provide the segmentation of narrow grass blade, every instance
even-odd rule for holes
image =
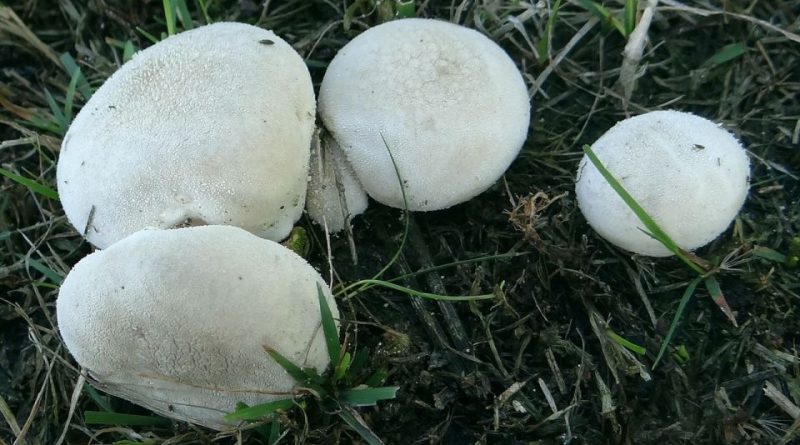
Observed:
[[[670,251],[677,256],[696,272],[701,275],[705,273],[705,269],[692,260],[660,227],[638,203],[625,189],[621,184],[606,168],[593,151],[589,145],[584,145],[583,149],[590,160],[609,184],[634,213],[645,226],[651,236],[660,242]]]
[[[167,29],[167,34],[170,36],[174,35],[176,31],[176,23],[175,12],[172,0],[163,0],[163,6],[165,18]]]
[[[64,115],[61,109],[50,92],[46,87],[44,90],[46,100],[50,109],[52,115],[56,122],[60,134],[64,134],[66,130],[68,124]]]
[[[646,350],[645,348],[634,343],[617,334],[617,333],[610,329],[606,329],[606,335],[610,337],[613,341],[631,351],[641,356],[646,355]]]
[[[281,410],[289,410],[295,406],[293,399],[285,399],[247,407],[239,408],[235,411],[225,415],[224,419],[229,422],[242,421],[254,421],[261,420],[275,412]]]
[[[591,0],[578,0],[579,4],[592,14],[614,27],[621,35],[626,36],[625,29],[622,23],[603,5]]]
[[[351,407],[344,405],[337,415],[355,431],[359,434],[362,439],[369,445],[384,445],[384,443],[367,425],[361,416]]]
[[[207,5],[205,0],[196,0],[199,8],[200,9],[206,24],[211,24],[212,22],[209,15]]]
[[[724,47],[705,62],[702,66],[710,67],[714,67],[736,59],[746,53],[748,49],[744,43],[739,42],[737,43],[729,44]]]
[[[756,246],[752,252],[753,255],[760,258],[777,263],[785,263],[787,259],[787,256],[781,253],[769,248],[761,246]]]
[[[106,397],[100,394],[95,388],[90,385],[84,385],[83,389],[89,396],[103,411],[108,412],[114,412],[110,405]]]
[[[189,30],[194,28],[194,24],[186,3],[185,0],[172,0],[173,6],[177,12],[177,15],[184,30]]]
[[[17,422],[14,414],[2,396],[0,396],[0,413],[8,425],[12,433],[16,436],[20,436],[21,430]]]
[[[299,367],[273,349],[267,346],[263,346],[263,348],[270,356],[274,360],[283,368],[287,371],[292,378],[299,383],[304,383],[313,378],[310,376]]]
[[[48,279],[55,284],[60,285],[63,280],[63,277],[39,261],[32,258],[27,258],[27,262],[31,267],[44,275]],[[25,256],[21,254],[17,254],[17,258],[25,258]]]
[[[84,101],[88,101],[95,92],[88,82],[77,63],[70,53],[61,53],[59,58],[66,72],[72,77],[77,72],[78,74],[77,89],[81,94]]]
[[[154,416],[147,416],[126,414],[110,412],[92,411],[85,411],[84,414],[85,423],[95,425],[146,426],[168,426],[171,424],[169,420],[165,418]]]
[[[411,296],[434,300],[449,301],[470,301],[494,299],[496,295],[492,294],[485,294],[470,296],[450,296],[428,293],[419,291],[392,283],[387,281],[370,279],[371,280],[361,280],[355,283],[374,285],[387,288],[401,292]]]
[[[558,14],[561,4],[561,0],[556,0],[556,1],[551,8],[543,38],[538,42],[537,51],[541,61],[549,60],[551,47],[551,42],[554,29]]]
[[[71,79],[65,94],[64,117],[65,120],[64,129],[65,134],[73,118],[74,98],[76,91],[77,84],[81,78],[80,70],[75,70],[72,74]]]
[[[126,62],[130,60],[133,56],[136,53],[137,49],[131,40],[127,40],[124,45],[123,50],[123,62]]]
[[[412,0],[410,1],[398,1],[395,5],[395,13],[398,18],[408,18],[415,17],[416,13],[415,2]]]
[[[51,188],[41,184],[33,180],[17,175],[10,171],[0,167],[0,175],[4,176],[15,182],[28,188],[32,191],[50,199],[59,200],[59,196],[57,192]]]
[[[396,394],[399,389],[398,385],[389,387],[377,387],[373,388],[369,387],[365,388],[356,388],[344,391],[340,395],[340,400],[352,406],[372,406],[381,400],[390,400],[396,398]]]
[[[624,8],[624,23],[625,37],[628,37],[633,31],[636,25],[636,14],[638,6],[638,0],[626,0]]]
[[[703,278],[701,277],[697,277],[689,283],[680,301],[674,317],[670,325],[669,329],[651,369],[655,369],[661,359],[673,337],[689,301],[694,293],[697,286]]]
[[[379,370],[374,373],[365,381],[365,385],[372,387],[376,387],[381,384],[386,380],[388,376],[387,372],[383,370]]]
[[[495,260],[501,260],[514,258],[529,255],[531,252],[514,252],[502,254],[489,255],[451,262],[426,268],[413,272],[397,276],[385,281],[394,282],[440,270],[453,267],[479,262]]]
[[[334,376],[334,380],[338,381],[347,375],[347,373],[350,367],[352,358],[349,352],[345,352],[340,361],[335,367]]]
[[[321,320],[323,331],[327,345],[331,368],[335,369],[339,363],[341,352],[341,347],[339,340],[338,331],[331,311],[323,291],[321,285],[317,282],[318,297],[321,314]]]
[[[136,27],[136,30],[152,43],[154,44],[159,42],[159,38],[148,32],[142,28],[140,27]]]
[[[733,325],[738,327],[735,317],[721,289],[718,281],[714,275],[705,278],[704,283],[712,299],[715,303],[722,311]]]

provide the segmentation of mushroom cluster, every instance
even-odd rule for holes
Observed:
[[[333,60],[319,93],[322,118],[332,135],[311,148],[316,109],[312,80],[303,60],[290,45],[270,31],[239,23],[217,23],[172,36],[135,55],[101,86],[76,117],[64,139],[57,169],[58,187],[67,219],[99,250],[78,262],[64,281],[57,302],[59,328],[67,348],[100,388],[167,416],[218,429],[230,427],[223,417],[241,401],[252,404],[293,396],[293,381],[262,349],[266,344],[299,365],[324,371],[328,355],[321,329],[316,287],[325,282],[305,260],[275,242],[287,236],[307,201],[309,216],[333,232],[344,228],[367,207],[367,194],[385,204],[404,208],[404,191],[411,210],[437,210],[461,203],[486,189],[502,175],[521,148],[528,131],[530,108],[525,82],[509,57],[492,41],[473,30],[435,20],[408,19],[376,26],[353,40]],[[324,292],[335,318],[339,314],[330,292]]]

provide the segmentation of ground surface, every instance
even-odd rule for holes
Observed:
[[[587,1],[417,1],[412,14],[448,20],[481,30],[504,47],[525,74],[535,109],[527,144],[503,181],[476,199],[446,211],[416,215],[411,237],[387,278],[435,265],[462,262],[431,274],[417,274],[402,283],[422,291],[467,295],[496,291],[496,300],[455,304],[450,310],[391,291],[373,289],[341,305],[350,340],[371,353],[370,369],[387,369],[387,384],[401,386],[397,399],[361,411],[367,423],[386,443],[505,444],[748,444],[793,443],[800,420],[800,356],[798,352],[800,277],[767,248],[786,255],[800,230],[800,2],[795,0],[663,1],[658,4],[630,101],[619,81],[627,33],[622,1],[605,1],[613,21]],[[635,257],[608,245],[589,228],[576,206],[572,182],[583,144],[590,143],[620,118],[659,108],[687,109],[722,123],[746,142],[752,161],[752,190],[741,214],[723,237],[696,252],[711,263],[738,324],[728,321],[702,284],[689,302],[665,356],[652,368],[685,289],[696,274],[678,260]],[[83,412],[108,408],[120,413],[147,414],[144,410],[119,399],[93,395],[88,384],[73,396],[79,373],[56,333],[54,310],[58,282],[91,248],[66,221],[59,202],[0,176],[0,444],[106,443],[189,444],[266,443],[254,430],[228,436],[176,422],[171,427],[86,425]],[[95,88],[121,64],[127,48],[151,45],[146,35],[166,33],[162,2],[94,0],[7,1],[0,11],[0,167],[53,188],[60,140],[70,116],[54,111],[83,105],[80,83],[75,96],[66,98],[73,72],[60,54],[69,53]],[[237,20],[276,30],[306,58],[317,86],[331,57],[354,35],[409,9],[392,1],[260,1],[205,1],[212,21]],[[375,204],[353,227],[359,265],[353,267],[346,237],[332,239],[335,268],[344,283],[369,277],[392,257],[404,232],[400,212]],[[358,443],[357,436],[339,420],[311,406],[304,415],[297,410],[282,417],[282,443]],[[323,270],[328,260],[321,232],[304,219],[299,222],[313,233],[310,261]],[[195,24],[206,22],[197,2],[187,1]],[[630,351],[615,334],[646,349],[644,356]],[[511,259],[465,260],[507,253],[524,253]]]

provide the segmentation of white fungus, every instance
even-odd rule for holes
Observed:
[[[76,117],[64,139],[57,169],[57,184],[64,210],[71,223],[100,249],[144,227],[168,228],[191,225],[220,224],[239,226],[259,236],[275,240],[285,237],[301,214],[304,204],[310,141],[314,127],[315,107],[313,87],[305,63],[289,44],[269,31],[241,23],[216,23],[172,36],[136,54],[99,88]]]
[[[63,281],[57,302],[58,328],[69,351],[105,391],[144,406],[162,415],[217,429],[230,427],[222,417],[235,409],[238,400],[252,405],[292,396],[294,380],[261,349],[266,344],[298,365],[324,371],[329,359],[320,323],[317,284],[322,286],[334,318],[338,319],[338,309],[322,278],[305,260],[277,243],[257,237],[241,229],[228,226],[205,226],[167,230],[143,230],[81,260]]]
[[[406,189],[409,209],[419,211],[444,209],[469,199],[490,187],[505,171],[517,155],[526,137],[530,118],[530,105],[526,86],[515,64],[501,48],[479,32],[447,22],[423,19],[406,19],[389,22],[365,31],[342,48],[328,67],[320,88],[319,109],[322,120],[338,141],[366,192],[380,203],[399,208],[404,206],[400,185],[386,145],[393,155]]]
[[[683,249],[692,250],[709,243],[728,227],[743,205],[748,192],[749,160],[743,147],[733,135],[714,122],[689,113],[674,111],[655,111],[627,119],[618,123],[592,145],[592,150],[611,173],[666,233]],[[629,251],[650,256],[668,256],[672,254],[659,242],[647,234],[643,224],[604,179],[585,155],[579,166],[576,189],[579,206],[590,225],[605,239]]]
[[[352,217],[363,213],[368,205],[368,198],[346,158],[334,140],[329,140],[325,146],[318,145],[312,149],[310,167],[310,178],[306,201],[306,207],[310,218],[319,225],[326,227],[329,233],[339,232],[344,229]]]

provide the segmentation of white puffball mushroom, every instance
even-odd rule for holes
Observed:
[[[404,208],[402,192],[387,146],[391,151],[405,186],[409,210],[426,211],[443,209],[470,199],[490,187],[505,171],[517,155],[527,136],[530,117],[530,104],[526,85],[514,62],[498,45],[477,31],[446,22],[427,19],[402,19],[368,29],[343,47],[329,65],[320,88],[319,111],[325,126],[331,131],[349,160],[360,182],[369,195],[381,203],[398,208]]]
[[[368,206],[368,198],[345,156],[334,140],[330,139],[324,147],[320,144],[312,148],[310,167],[310,178],[306,200],[306,207],[310,218],[319,225],[327,228],[329,233],[339,232],[344,229],[352,217],[362,214]]]
[[[93,244],[101,249],[145,227],[165,228],[209,224],[235,225],[267,239],[284,239],[303,212],[311,135],[314,129],[315,101],[310,75],[303,60],[290,45],[270,31],[240,23],[217,23],[174,35],[136,54],[98,89],[76,117],[64,139],[57,168],[57,186],[68,220]]]
[[[725,230],[738,213],[747,196],[749,184],[749,158],[739,141],[730,133],[714,122],[690,113],[674,111],[655,111],[620,121],[592,145],[592,150],[611,173],[664,231],[683,249],[692,250],[709,243]],[[579,165],[576,190],[579,207],[589,223],[603,238],[626,250],[644,255],[660,257],[673,255],[661,243],[644,232],[646,228],[600,174],[598,170],[585,155]]]
[[[321,285],[334,318],[338,319],[338,308],[322,278],[304,259],[280,245],[231,226],[204,226],[165,230],[142,230],[79,261],[64,280],[57,301],[57,318],[61,336],[71,354],[103,390],[146,407],[162,415],[221,430],[231,427],[222,417],[242,401],[251,405],[294,396],[295,381],[261,348],[267,344],[297,365],[323,372],[329,360],[321,324],[317,285]]]

